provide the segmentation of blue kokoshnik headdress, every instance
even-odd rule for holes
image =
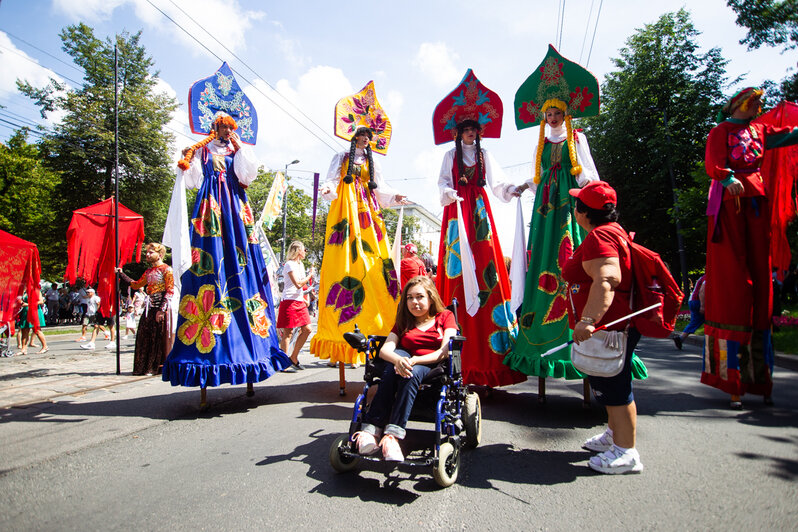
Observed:
[[[252,145],[256,145],[258,125],[257,114],[251,101],[245,94],[237,82],[228,64],[225,62],[213,75],[195,82],[189,90],[189,119],[190,127],[193,133],[206,135],[210,133],[214,120],[221,114],[230,115],[238,125],[237,133],[242,141]]]

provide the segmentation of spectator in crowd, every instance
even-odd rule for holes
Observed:
[[[688,302],[691,315],[691,320],[687,326],[680,335],[674,336],[673,339],[677,349],[681,350],[684,342],[689,335],[694,333],[705,321],[705,275],[702,275],[695,283]]]
[[[284,288],[277,318],[277,328],[280,334],[280,347],[286,354],[295,328],[299,328],[299,333],[290,356],[292,367],[287,369],[294,371],[304,369],[299,365],[298,355],[311,332],[310,318],[304,292],[312,286],[315,271],[312,266],[310,272],[307,276],[302,261],[306,256],[306,250],[304,244],[299,241],[295,241],[290,244],[287,253],[287,259],[283,267]]]
[[[109,349],[113,346],[114,334],[113,323],[110,318],[106,318],[99,313],[99,308],[101,300],[94,289],[89,287],[86,291],[88,296],[86,306],[87,309],[82,322],[82,336],[85,340],[85,333],[89,324],[93,324],[93,328],[90,340],[86,344],[82,344],[80,348],[94,350],[95,348],[95,341],[100,330],[103,331],[106,340],[111,340],[104,348]],[[110,329],[110,334],[104,329],[107,323]]]
[[[47,319],[46,321],[48,325],[55,325],[58,323],[59,315],[59,306],[60,295],[57,284],[53,283],[45,294],[45,298],[47,307]]]
[[[419,275],[424,276],[426,275],[426,269],[422,260],[417,257],[417,246],[412,242],[404,245],[402,252],[403,256],[401,260],[401,286],[404,286],[412,278]]]

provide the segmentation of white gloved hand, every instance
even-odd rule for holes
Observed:
[[[446,206],[456,201],[462,201],[463,199],[457,195],[457,193],[454,189],[448,188],[443,191],[442,197],[442,206]]]

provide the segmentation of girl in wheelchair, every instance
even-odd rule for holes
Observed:
[[[377,391],[368,410],[364,415],[362,428],[352,436],[361,455],[371,455],[380,448],[386,461],[403,461],[404,457],[399,441],[405,438],[406,427],[420,384],[428,373],[439,363],[447,358],[449,339],[457,334],[457,326],[453,312],[446,309],[433,283],[428,277],[418,276],[413,278],[404,286],[397,311],[396,321],[378,356],[386,362]],[[377,439],[382,437],[378,445]]]

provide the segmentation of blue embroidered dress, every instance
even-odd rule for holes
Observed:
[[[191,221],[191,266],[182,276],[176,341],[163,367],[163,379],[175,385],[207,387],[225,383],[238,384],[258,382],[289,366],[291,361],[279,348],[272,297],[263,257],[255,232],[254,217],[244,188],[257,177],[257,166],[246,146],[236,151],[225,143],[215,140],[196,152],[190,167],[182,175],[188,188],[199,188]]]

